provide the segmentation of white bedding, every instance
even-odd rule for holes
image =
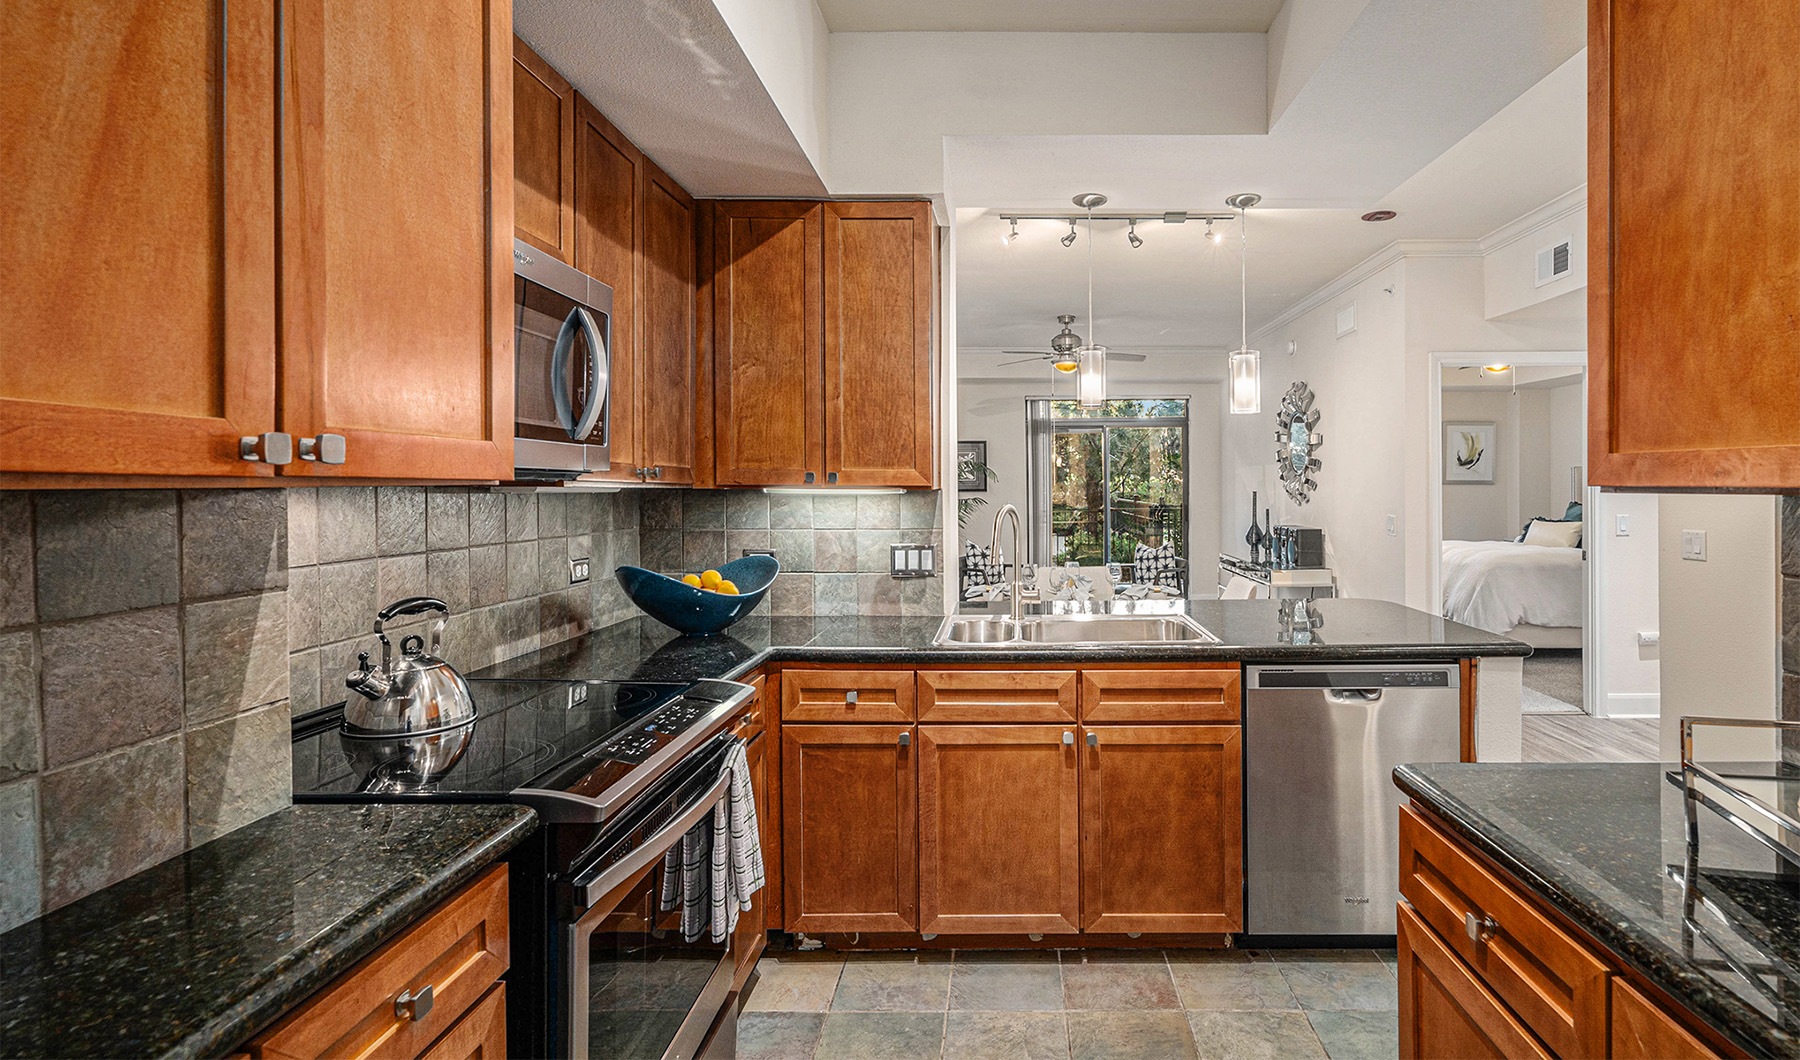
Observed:
[[[1442,568],[1444,591],[1443,614],[1447,618],[1491,632],[1503,633],[1522,623],[1551,627],[1579,626],[1582,621],[1582,550],[1575,548],[1552,548],[1505,541],[1444,541]]]

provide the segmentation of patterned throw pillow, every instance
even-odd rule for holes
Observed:
[[[961,570],[962,576],[962,585],[964,589],[990,584],[990,550],[973,542],[968,542],[965,547]]]
[[[1179,578],[1175,550],[1172,543],[1166,542],[1159,546],[1137,545],[1134,554],[1134,564],[1135,580],[1140,583],[1179,588]]]

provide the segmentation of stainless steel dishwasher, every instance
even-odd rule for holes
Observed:
[[[1398,810],[1402,797],[1390,774],[1401,763],[1457,761],[1460,756],[1460,685],[1458,664],[1248,666],[1245,685],[1247,929],[1254,936],[1394,935],[1398,892]]]

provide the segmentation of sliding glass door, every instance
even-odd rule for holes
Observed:
[[[1138,545],[1172,544],[1179,559],[1187,557],[1187,404],[1185,399],[1126,399],[1110,401],[1101,409],[1085,410],[1069,400],[1033,399],[1028,404],[1033,563],[1057,565],[1073,562],[1087,567],[1132,562]]]

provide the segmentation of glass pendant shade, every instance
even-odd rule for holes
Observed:
[[[1256,414],[1260,412],[1260,351],[1239,348],[1228,355],[1229,409],[1231,414]]]
[[[1077,402],[1081,408],[1096,409],[1105,405],[1105,361],[1106,347],[1098,345],[1081,346],[1076,352],[1078,361],[1076,385]]]

